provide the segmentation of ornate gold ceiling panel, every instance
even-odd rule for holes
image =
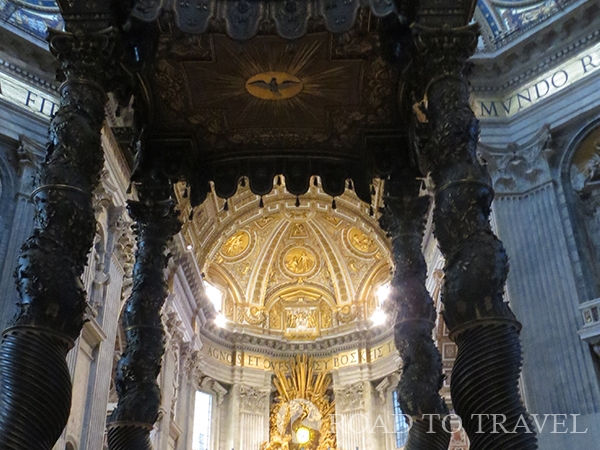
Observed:
[[[366,29],[338,36],[323,32],[310,33],[292,42],[273,35],[260,35],[243,44],[218,33],[200,36],[161,33],[156,74],[156,90],[161,102],[159,127],[190,131],[201,145],[203,152],[220,153],[233,147],[250,148],[255,145],[263,147],[326,147],[345,154],[358,144],[359,130],[389,128],[394,125],[395,79],[392,67],[385,63],[379,51],[379,34]]]
[[[386,172],[380,167],[381,155],[405,149],[405,134],[399,124],[397,99],[398,67],[389,63],[381,46],[382,20],[371,9],[359,7],[359,1],[344,2],[336,8],[331,5],[322,10],[334,15],[350,6],[351,14],[344,20],[342,30],[333,34],[325,21],[310,19],[308,29],[292,40],[282,38],[264,16],[258,32],[249,40],[232,39],[225,21],[216,21],[202,34],[183,33],[172,22],[181,16],[162,15],[158,21],[154,64],[146,70],[148,96],[152,101],[149,140],[173,168],[174,176],[187,181],[191,187],[193,204],[198,205],[204,200],[209,181],[213,182],[217,194],[224,199],[233,196],[241,176],[248,177],[250,190],[263,196],[270,192],[274,175],[285,174],[289,192],[301,196],[307,191],[310,177],[316,175],[323,180],[322,189],[332,196],[342,195],[347,178],[353,180],[355,193],[365,201],[369,201],[371,178]],[[266,3],[264,14],[272,10],[276,2]],[[374,8],[383,7],[385,2],[373,1]],[[214,10],[217,18],[223,13],[220,7]],[[244,2],[225,2],[230,5]]]
[[[214,194],[202,208],[200,217],[185,223],[184,232],[204,270],[207,281],[222,290],[225,295],[223,313],[233,324],[263,333],[267,332],[291,340],[313,339],[325,334],[354,329],[368,318],[375,307],[375,289],[389,279],[391,267],[388,242],[374,218],[369,216],[367,207],[350,191],[336,199],[336,209],[332,209],[331,200],[320,188],[313,185],[297,207],[296,197],[287,193],[284,180],[280,185],[275,183],[273,193],[263,198],[264,208],[257,208],[259,200],[247,187],[240,187],[238,193],[229,200],[228,210],[218,209],[219,201]]]

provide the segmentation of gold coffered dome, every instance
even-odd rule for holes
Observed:
[[[193,247],[197,260],[203,269],[205,280],[223,293],[222,312],[233,330],[269,334],[291,340],[315,339],[320,336],[343,333],[371,326],[368,319],[377,307],[376,289],[388,281],[391,269],[388,241],[376,222],[368,213],[369,208],[350,190],[336,200],[336,208],[332,209],[332,199],[317,186],[313,186],[296,207],[296,197],[286,192],[284,180],[280,178],[272,193],[263,198],[264,208],[255,208],[261,200],[246,187],[240,187],[237,194],[228,200],[227,210],[223,209],[223,201],[212,195],[212,201],[202,206],[201,219],[186,223],[184,234]]]

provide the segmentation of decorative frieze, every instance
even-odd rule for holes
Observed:
[[[232,1],[210,0],[188,0],[167,3],[163,0],[146,0],[136,4],[133,13],[136,18],[149,22],[156,20],[162,9],[173,9],[176,25],[184,32],[197,34],[205,32],[211,23],[224,20],[229,37],[240,40],[247,40],[256,34],[262,22],[272,21],[279,35],[287,39],[296,39],[307,33],[309,21],[323,20],[328,30],[335,33],[347,32],[354,24],[359,10],[365,3],[358,0],[319,0],[314,2],[302,0],[287,0],[283,2],[270,3],[263,0],[259,1],[239,0]],[[369,0],[368,6],[377,17],[388,16],[396,11],[395,2],[379,0]]]

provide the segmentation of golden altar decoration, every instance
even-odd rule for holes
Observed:
[[[327,392],[331,384],[331,375],[327,372],[314,373],[314,359],[305,355],[298,355],[290,361],[291,371],[284,371],[283,366],[275,369],[275,375],[274,384],[277,390],[277,395],[271,408],[270,421],[270,440],[261,445],[261,450],[336,450],[336,435],[332,418],[335,411],[335,403]]]

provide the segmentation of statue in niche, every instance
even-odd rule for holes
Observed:
[[[587,159],[582,153],[589,153],[585,151],[584,145],[582,145],[582,149],[578,151],[574,158],[580,160],[573,163],[571,167],[571,179],[572,185],[576,192],[580,193],[586,189],[589,185],[600,181],[600,138],[593,143],[593,152]],[[582,157],[578,158],[580,153]]]
[[[578,207],[585,230],[584,237],[585,241],[584,245],[589,252],[591,261],[598,286],[600,286],[600,139],[597,138],[590,143],[583,142],[580,148],[575,155],[573,163],[571,167],[571,180],[573,188],[577,194],[578,200]]]
[[[600,140],[595,142],[595,152],[585,165],[583,171],[584,181],[585,186],[591,182],[600,181]]]

